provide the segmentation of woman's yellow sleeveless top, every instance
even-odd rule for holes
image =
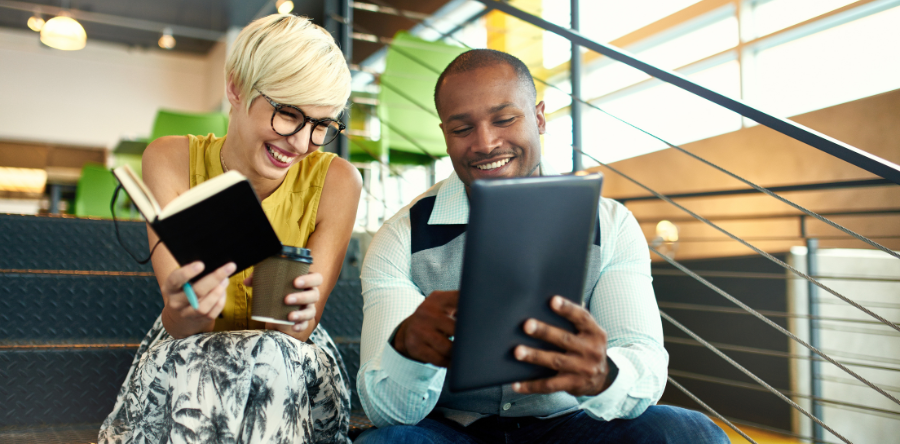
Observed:
[[[262,201],[263,209],[282,244],[298,247],[306,247],[309,236],[314,232],[318,207],[327,171],[331,162],[336,155],[314,150],[301,161],[290,167],[282,184],[269,196]],[[215,331],[222,331],[264,328],[264,324],[251,320],[252,289],[243,285],[243,281],[252,271],[252,267],[235,274],[230,278],[225,306],[220,317],[215,323]],[[210,134],[206,136],[189,136],[190,154],[190,186],[193,187],[213,177],[224,174],[219,155],[225,140]],[[226,219],[221,223],[228,223]]]

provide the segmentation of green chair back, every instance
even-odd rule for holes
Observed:
[[[228,121],[228,116],[222,112],[204,113],[191,113],[163,110],[159,110],[154,123],[150,138],[151,142],[160,137],[170,135],[186,135],[190,134],[203,136],[212,133],[219,137],[223,136],[227,133]]]
[[[85,164],[82,169],[82,174],[77,184],[74,208],[74,215],[81,217],[92,217],[111,218],[110,202],[118,182],[109,170],[100,164]]]

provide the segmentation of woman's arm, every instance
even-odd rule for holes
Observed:
[[[315,230],[308,239],[307,246],[313,254],[314,260],[309,273],[322,275],[297,278],[317,281],[321,278],[321,284],[316,287],[310,288],[301,293],[315,292],[319,295],[315,305],[315,313],[306,329],[300,332],[292,332],[288,328],[280,330],[303,341],[307,339],[318,324],[329,295],[335,285],[341,269],[356,217],[362,185],[361,177],[356,168],[342,158],[334,158],[327,172],[317,213]]]
[[[228,277],[235,269],[234,263],[227,264],[192,285],[198,297],[198,309],[194,311],[180,287],[201,272],[204,267],[198,262],[181,267],[162,243],[153,255],[152,264],[165,302],[161,317],[165,328],[174,338],[182,338],[202,332],[212,331],[215,320],[224,307]],[[145,151],[142,158],[143,180],[153,194],[162,209],[176,197],[190,188],[189,167],[189,144],[187,136],[169,136],[160,138],[150,144]],[[157,243],[158,238],[148,224],[148,239],[151,247]]]

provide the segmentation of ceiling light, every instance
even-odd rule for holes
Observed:
[[[27,26],[32,30],[36,32],[40,32],[46,22],[44,20],[39,13],[35,13],[34,15],[29,18],[27,22]]]
[[[162,35],[158,41],[158,45],[163,49],[170,50],[175,47],[176,41],[172,34],[172,28],[164,28]]]
[[[84,28],[74,19],[65,15],[60,15],[47,21],[42,28],[40,40],[46,45],[56,49],[65,50],[79,50],[85,47],[86,43],[86,34]]]
[[[289,0],[276,0],[276,7],[279,13],[284,14],[290,14],[294,7],[294,3]]]

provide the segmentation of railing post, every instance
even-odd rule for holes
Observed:
[[[580,150],[582,150],[582,103],[574,98],[581,98],[581,61],[580,46],[572,40],[571,45],[570,74],[571,91],[573,97],[571,105],[572,133],[572,145],[575,149],[573,152],[573,172],[583,170],[583,165],[582,156]],[[575,31],[579,31],[579,4],[580,0],[570,0],[571,29]]]
[[[325,27],[334,37],[341,49],[348,64],[352,63],[353,8],[351,0],[324,0]],[[338,137],[334,145],[329,144],[328,148],[322,148],[330,152],[335,152],[341,157],[349,160],[350,154],[350,140],[346,137]],[[350,109],[349,106],[344,110],[341,120],[345,124],[349,131],[350,119]]]
[[[821,364],[816,355],[811,352],[810,369],[812,415],[824,421],[822,414],[822,404],[816,399],[822,397],[821,381],[820,377],[821,371]],[[817,316],[819,315],[817,296],[817,286],[812,282],[808,282],[808,312],[810,316],[809,323],[810,346],[821,349]],[[817,265],[818,239],[812,238],[806,238],[807,252],[806,258],[807,266],[807,274],[814,277],[818,274]],[[812,422],[814,442],[821,442],[824,437],[824,431],[821,425]]]

